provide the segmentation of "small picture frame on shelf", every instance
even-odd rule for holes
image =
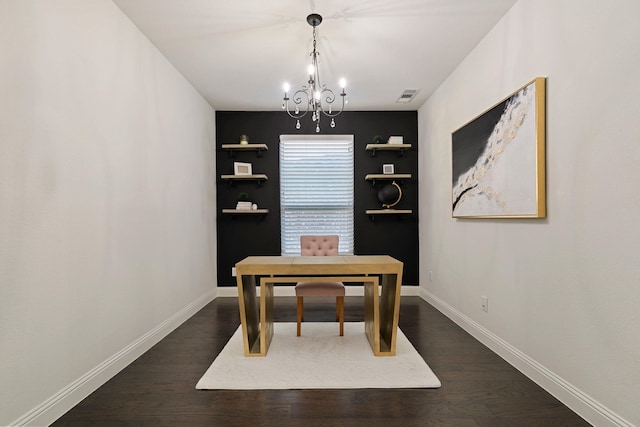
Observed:
[[[251,163],[235,162],[234,163],[234,175],[252,175],[252,167]]]
[[[394,168],[394,164],[383,164],[383,174],[393,174],[395,173]]]

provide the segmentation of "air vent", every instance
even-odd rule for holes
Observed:
[[[419,89],[405,89],[400,96],[396,101],[396,103],[410,103],[419,91]]]

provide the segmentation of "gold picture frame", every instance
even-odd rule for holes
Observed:
[[[452,218],[546,218],[545,136],[545,77],[537,77],[483,113],[452,133]]]

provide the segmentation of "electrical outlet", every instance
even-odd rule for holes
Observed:
[[[482,296],[481,299],[481,305],[482,309],[484,312],[488,312],[488,297],[484,296]]]
[[[234,267],[232,267],[231,272],[232,277],[236,277],[236,268]]]

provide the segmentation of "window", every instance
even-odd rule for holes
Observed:
[[[344,254],[353,254],[354,242],[354,135],[281,135],[279,152],[281,205],[281,247],[282,255],[300,255],[300,235],[322,235],[337,234],[339,238],[339,253]]]

